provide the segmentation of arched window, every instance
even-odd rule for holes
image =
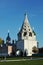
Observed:
[[[32,36],[32,33],[30,32],[29,31],[29,36],[33,37]]]
[[[22,35],[26,36],[27,34],[27,32],[23,32],[25,33]]]

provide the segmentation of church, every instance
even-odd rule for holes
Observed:
[[[24,55],[25,53],[27,57],[28,56],[32,56],[32,54],[34,54],[33,50],[34,46],[37,50],[38,46],[38,43],[36,37],[36,32],[35,34],[34,29],[31,28],[28,18],[27,14],[24,15],[24,20],[22,25],[21,28],[17,34],[18,38],[18,39],[15,43],[13,39],[11,43],[11,39],[9,33],[9,31],[7,37],[6,36],[6,41],[5,43],[3,39],[2,42],[0,46],[0,56],[10,56],[15,55],[15,56],[19,54],[21,50],[22,52],[22,56],[26,56]]]
[[[15,53],[16,49],[16,46],[13,39],[11,43],[11,40],[10,35],[8,31],[8,34],[6,38],[6,42],[3,41],[5,40],[0,39],[1,43],[0,41],[1,45],[0,43],[0,57],[4,57],[11,56]],[[2,41],[1,42],[1,40],[2,40]]]
[[[20,30],[19,31],[17,35],[18,35],[18,39],[16,43],[17,49],[22,50],[23,54],[25,51],[27,56],[32,56],[33,52],[32,51],[33,47],[36,47],[37,49],[38,44],[36,38],[36,34],[32,28],[31,27],[28,19],[27,12],[24,16],[24,20]]]

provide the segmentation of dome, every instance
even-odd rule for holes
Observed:
[[[9,35],[9,32],[6,39],[6,41],[10,41],[11,39]]]

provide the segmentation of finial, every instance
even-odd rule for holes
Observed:
[[[8,29],[8,34],[10,32]]]
[[[27,13],[25,13],[25,18],[27,18]]]
[[[24,23],[28,23],[28,18],[27,13],[25,13],[24,18]]]

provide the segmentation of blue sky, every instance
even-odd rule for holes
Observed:
[[[43,47],[43,0],[0,0],[0,37],[5,40],[6,40],[6,35],[7,37],[8,30],[10,30],[10,35],[11,39],[17,39],[17,34],[19,30],[19,29],[21,26],[23,22],[24,18],[24,13],[27,12],[30,24],[33,29],[33,26],[36,33],[38,42],[39,42],[39,47]]]

